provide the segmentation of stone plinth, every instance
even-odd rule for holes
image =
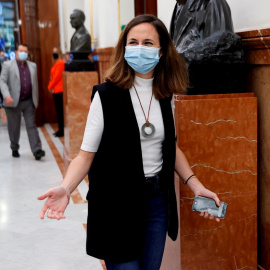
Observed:
[[[72,61],[70,61],[66,62],[65,67],[65,71],[72,72],[84,72],[95,71],[94,61],[93,63],[93,61],[89,59],[89,54],[92,52],[88,51],[90,52],[69,52],[70,57],[71,55]]]
[[[246,268],[257,269],[257,99],[249,93],[245,94],[190,96],[176,96],[175,120],[179,147],[185,154],[195,174],[207,188],[217,193],[220,199],[228,203],[227,217],[219,223],[200,217],[198,213],[192,211],[193,194],[187,186],[181,184],[178,192],[180,196],[180,235],[177,249],[181,246],[179,254],[181,261],[181,269],[178,265],[180,260],[175,257],[175,249],[170,250],[171,240],[167,244],[167,249],[165,253],[163,270],[186,270],[241,269]]]
[[[83,137],[86,122],[89,109],[91,103],[91,99],[92,89],[94,85],[98,84],[98,72],[63,72],[64,98],[64,119],[65,131],[64,156],[65,164],[68,165],[71,160],[76,157],[79,152]]]

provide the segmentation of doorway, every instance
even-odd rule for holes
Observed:
[[[135,4],[135,16],[141,15],[142,14],[151,14],[157,16],[157,0],[134,0]]]
[[[4,50],[6,58],[10,59],[11,60],[15,58],[15,46],[20,42],[20,38],[19,23],[20,23],[18,13],[18,6],[17,1],[13,0],[3,1],[4,0],[0,1],[0,50]]]

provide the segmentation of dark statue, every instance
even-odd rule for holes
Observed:
[[[187,92],[190,94],[206,94],[223,93],[244,92],[244,58],[244,53],[242,48],[241,39],[234,31],[230,8],[225,0],[178,0],[173,13],[170,30],[171,36],[178,52],[183,55],[189,68],[190,78],[190,87]]]
[[[76,30],[71,39],[70,44],[70,51],[73,52],[79,51],[80,52],[91,51],[91,37],[84,25],[85,17],[85,15],[83,11],[75,9],[73,12],[70,16],[70,23],[72,27],[76,29]]]
[[[69,54],[71,59],[65,65],[65,70],[70,72],[85,71],[91,71],[95,70],[93,61],[89,60],[89,55],[91,52],[91,37],[84,25],[85,15],[83,11],[75,9],[70,16],[70,23],[72,27],[76,30],[72,37],[70,41],[70,50]]]

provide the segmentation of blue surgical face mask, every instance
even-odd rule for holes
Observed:
[[[2,56],[0,56],[0,61],[3,61],[5,58]]]
[[[130,67],[135,71],[142,74],[146,74],[152,70],[158,64],[159,60],[159,52],[160,48],[144,46],[142,45],[139,45],[135,46],[126,46],[125,49],[125,53],[124,57]]]
[[[22,61],[26,61],[26,60],[28,57],[28,53],[23,52],[19,52],[18,55],[19,60]]]

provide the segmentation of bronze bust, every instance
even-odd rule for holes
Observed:
[[[91,50],[91,37],[84,25],[85,17],[85,15],[83,11],[77,9],[76,8],[70,16],[70,23],[72,27],[76,30],[71,39],[70,44],[70,51],[73,52],[90,52]]]
[[[177,0],[173,15],[171,22],[171,26],[170,30],[171,36],[178,52],[179,53],[183,54],[187,62],[198,61],[209,62],[209,60],[216,62],[243,62],[243,52],[241,43],[241,39],[238,35],[234,33],[233,25],[230,8],[226,0]]]
[[[188,89],[188,94],[206,94],[229,93],[245,92],[245,74],[244,53],[240,37],[234,31],[230,8],[226,0],[177,0],[171,22],[170,33],[178,53],[182,55],[185,59],[189,69],[190,86]]]

